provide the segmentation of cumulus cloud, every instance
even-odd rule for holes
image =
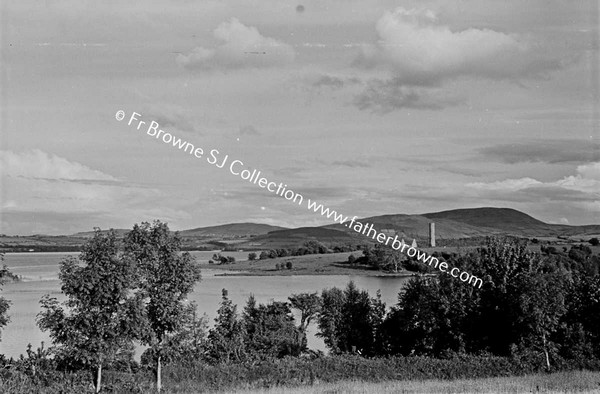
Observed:
[[[282,65],[292,62],[295,57],[295,50],[289,45],[276,39],[264,36],[254,27],[244,25],[237,18],[233,18],[228,21],[222,23],[214,30],[213,35],[221,44],[213,48],[197,47],[187,54],[178,54],[177,63],[188,69],[235,69],[248,67],[252,68],[269,67]]]
[[[356,64],[369,67],[385,66],[406,84],[425,85],[437,84],[445,79],[460,76],[472,76],[497,79],[537,76],[561,66],[560,61],[547,55],[538,45],[519,36],[487,29],[471,28],[455,32],[441,22],[433,11],[424,9],[406,9],[401,7],[392,12],[388,12],[377,22],[376,29],[380,40],[377,44],[364,46]]]
[[[535,163],[539,162],[552,164],[563,163],[588,163],[600,160],[600,143],[584,140],[574,140],[536,140],[523,143],[505,144],[500,144],[482,148],[478,151],[488,158],[495,159],[509,164],[522,163]]]

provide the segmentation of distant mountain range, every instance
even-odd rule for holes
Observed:
[[[370,217],[356,220],[371,224],[378,230],[388,230],[407,240],[416,239],[419,243],[428,240],[429,223],[435,222],[436,238],[440,242],[463,239],[471,239],[497,235],[504,235],[528,238],[571,238],[576,239],[600,236],[600,225],[571,226],[545,223],[517,210],[506,208],[485,207],[452,210],[416,215],[395,214]],[[179,232],[188,248],[200,247],[209,248],[220,248],[230,244],[240,249],[258,249],[298,247],[308,240],[316,240],[330,244],[357,244],[367,242],[371,239],[339,224],[331,224],[317,227],[287,228],[256,223],[235,223],[215,226],[195,228]],[[75,248],[93,235],[93,231],[77,233],[69,236],[30,236],[0,237],[0,251],[55,250],[60,251]],[[117,228],[117,232],[121,237],[130,230]]]

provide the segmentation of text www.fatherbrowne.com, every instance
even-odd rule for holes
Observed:
[[[380,243],[391,247],[395,250],[405,253],[411,258],[416,256],[418,261],[438,269],[442,272],[448,273],[452,276],[479,288],[483,285],[482,279],[455,267],[450,269],[447,263],[438,259],[399,240],[397,235],[392,237],[376,230],[372,224],[357,221],[357,216],[350,218],[308,198],[305,200],[302,195],[294,191],[282,182],[275,182],[265,178],[259,170],[245,168],[243,161],[230,159],[228,155],[224,155],[217,149],[206,150],[161,129],[159,124],[155,121],[147,122],[141,119],[141,114],[133,111],[128,122],[128,126],[135,126],[137,130],[144,130],[146,134],[174,147],[196,158],[201,159],[205,158],[208,163],[222,169],[228,164],[229,173],[301,206],[306,203],[306,208],[311,211],[345,226],[358,233],[367,236]],[[126,115],[124,111],[119,110],[114,117],[119,121],[125,120]]]

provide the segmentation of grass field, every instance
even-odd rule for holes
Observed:
[[[413,272],[402,270],[397,273],[387,273],[364,266],[353,266],[345,264],[350,254],[354,254],[357,258],[363,254],[360,250],[355,252],[323,254],[315,254],[300,256],[293,256],[271,259],[248,261],[240,261],[233,264],[224,264],[214,265],[214,268],[230,271],[227,275],[277,276],[298,275],[352,275],[375,276],[412,276]],[[277,264],[284,265],[288,262],[292,262],[292,269],[276,269]],[[227,256],[227,251],[222,253]]]
[[[247,394],[280,394],[323,393],[331,394],[360,393],[368,394],[375,393],[600,393],[600,372],[579,371],[538,374],[515,377],[507,377],[476,379],[444,380],[404,381],[390,381],[378,383],[351,381],[337,383],[317,384],[310,386],[292,388],[284,387],[278,387],[265,390],[246,390],[236,391],[236,393]]]

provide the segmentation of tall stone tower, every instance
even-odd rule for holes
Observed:
[[[432,222],[430,223],[429,224],[429,239],[430,247],[435,247],[435,224],[436,223]]]

